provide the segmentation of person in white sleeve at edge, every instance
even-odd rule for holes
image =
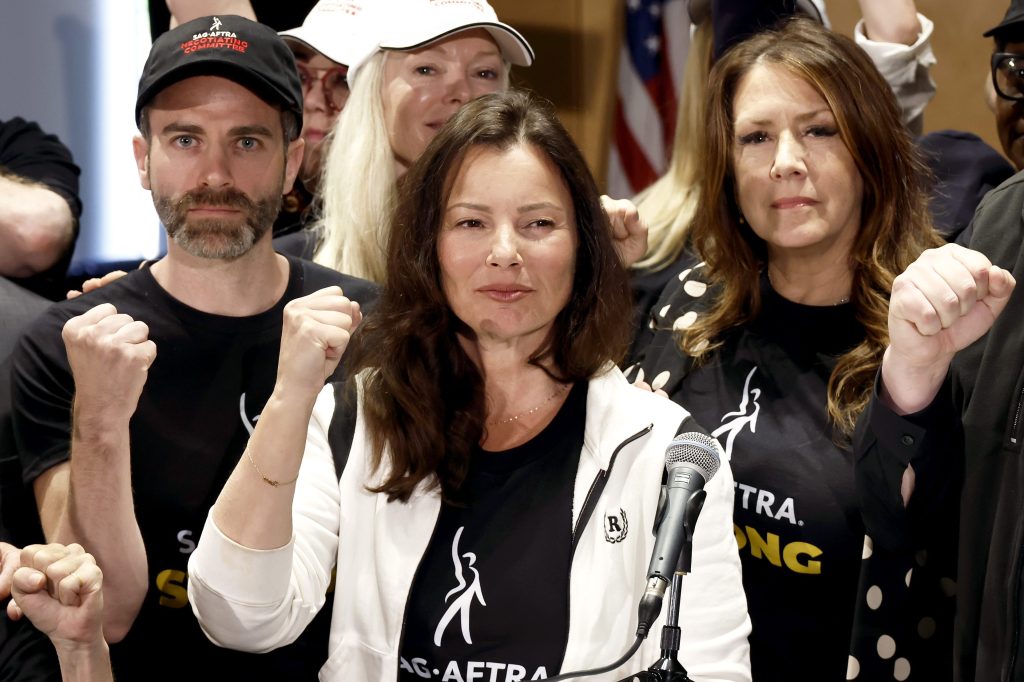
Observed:
[[[584,160],[548,104],[520,92],[489,95],[469,103],[439,132],[404,182],[388,248],[389,272],[379,305],[348,342],[361,317],[345,298],[328,294],[287,308],[277,384],[239,465],[218,498],[190,564],[189,596],[198,620],[215,644],[255,651],[269,650],[295,639],[318,610],[335,564],[337,573],[329,660],[319,674],[323,680],[536,679],[612,663],[632,645],[651,552],[666,446],[677,432],[698,429],[682,406],[629,385],[614,364],[625,352],[630,333],[628,280]],[[692,572],[683,580],[680,660],[695,680],[750,680],[747,638],[749,624],[732,521],[733,478],[726,462],[706,486],[708,497],[695,531]],[[341,386],[320,387],[343,353],[359,390],[352,446],[340,452],[332,434],[348,407]],[[660,657],[655,633],[624,666],[596,678],[608,682],[645,669]],[[660,633],[665,609],[651,632]]]

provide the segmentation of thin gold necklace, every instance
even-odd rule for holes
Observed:
[[[567,387],[563,384],[559,384],[556,388],[554,392],[539,404],[530,409],[512,416],[500,420],[490,421],[487,422],[493,425],[503,425],[519,421],[522,418],[533,414],[537,412],[560,395]]]

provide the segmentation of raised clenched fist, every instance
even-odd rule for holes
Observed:
[[[882,364],[882,400],[899,413],[918,412],[933,400],[955,354],[983,336],[991,327],[1008,302],[1016,283],[1010,273],[994,265],[982,254],[954,244],[947,245],[926,251],[894,280],[889,308],[888,327],[890,341]]]
[[[20,566],[13,575],[13,600],[8,606],[8,614],[15,619],[26,615],[38,629],[47,635],[59,646],[61,642],[83,644],[102,641],[102,575],[93,557],[79,545],[48,544],[28,546],[21,550]]]
[[[150,367],[156,358],[156,345],[148,338],[149,330],[146,324],[127,315],[118,313],[113,305],[105,302],[70,320],[65,324],[62,334],[75,384],[75,407],[76,417],[84,411],[93,416],[99,415],[113,419],[128,419],[134,413]]]
[[[301,394],[315,397],[323,386],[326,379],[333,374],[348,344],[351,334],[362,320],[359,305],[345,297],[340,287],[332,286],[291,301],[285,306],[278,374],[278,386],[297,391]]]

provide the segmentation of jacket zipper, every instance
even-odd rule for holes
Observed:
[[[653,429],[653,422],[640,431],[627,438],[615,448],[609,461],[607,469],[600,470],[592,482],[581,508],[581,512],[576,524],[571,533],[571,544],[570,567],[567,583],[568,590],[567,601],[565,647],[557,670],[560,672],[564,664],[565,655],[569,640],[569,630],[571,626],[571,589],[575,550],[577,545],[576,539],[585,526],[593,511],[592,502],[596,490],[602,492],[620,451],[627,445],[647,434]]]
[[[1017,444],[1018,440],[1018,428],[1020,424],[1022,415],[1024,412],[1024,389],[1022,389],[1018,395],[1016,407],[1012,424],[1012,429],[1010,435],[1010,444]]]
[[[574,552],[578,535],[583,529],[594,511],[593,506],[596,502],[594,495],[596,491],[599,496],[612,469],[619,452],[626,446],[653,430],[653,423],[648,425],[626,439],[615,448],[609,461],[608,468],[598,472],[585,497],[579,517],[571,535],[572,547]]]

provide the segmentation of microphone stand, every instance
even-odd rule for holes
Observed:
[[[628,676],[618,682],[692,682],[685,669],[677,659],[681,638],[681,630],[678,625],[680,608],[682,578],[691,571],[693,527],[706,499],[706,491],[701,488],[691,493],[685,504],[686,508],[682,523],[682,538],[677,538],[681,545],[671,578],[669,607],[662,633],[661,656],[648,670]],[[614,670],[628,661],[639,649],[662,608],[665,578],[668,568],[663,562],[671,545],[660,550],[656,542],[646,589],[638,607],[636,639],[631,647],[620,659],[604,667],[559,674],[548,680],[552,682],[600,674]],[[718,457],[712,449],[707,451],[714,461],[714,467],[706,476],[698,471],[702,481],[709,479],[718,470]],[[684,482],[690,478],[690,472],[684,468],[676,472],[677,479]]]
[[[663,627],[661,643],[661,657],[646,671],[629,676],[619,682],[692,682],[683,666],[678,662],[677,655],[681,640],[681,630],[678,625],[680,606],[682,579],[686,572],[677,570],[673,575],[671,585],[668,612],[666,616],[666,623]]]

